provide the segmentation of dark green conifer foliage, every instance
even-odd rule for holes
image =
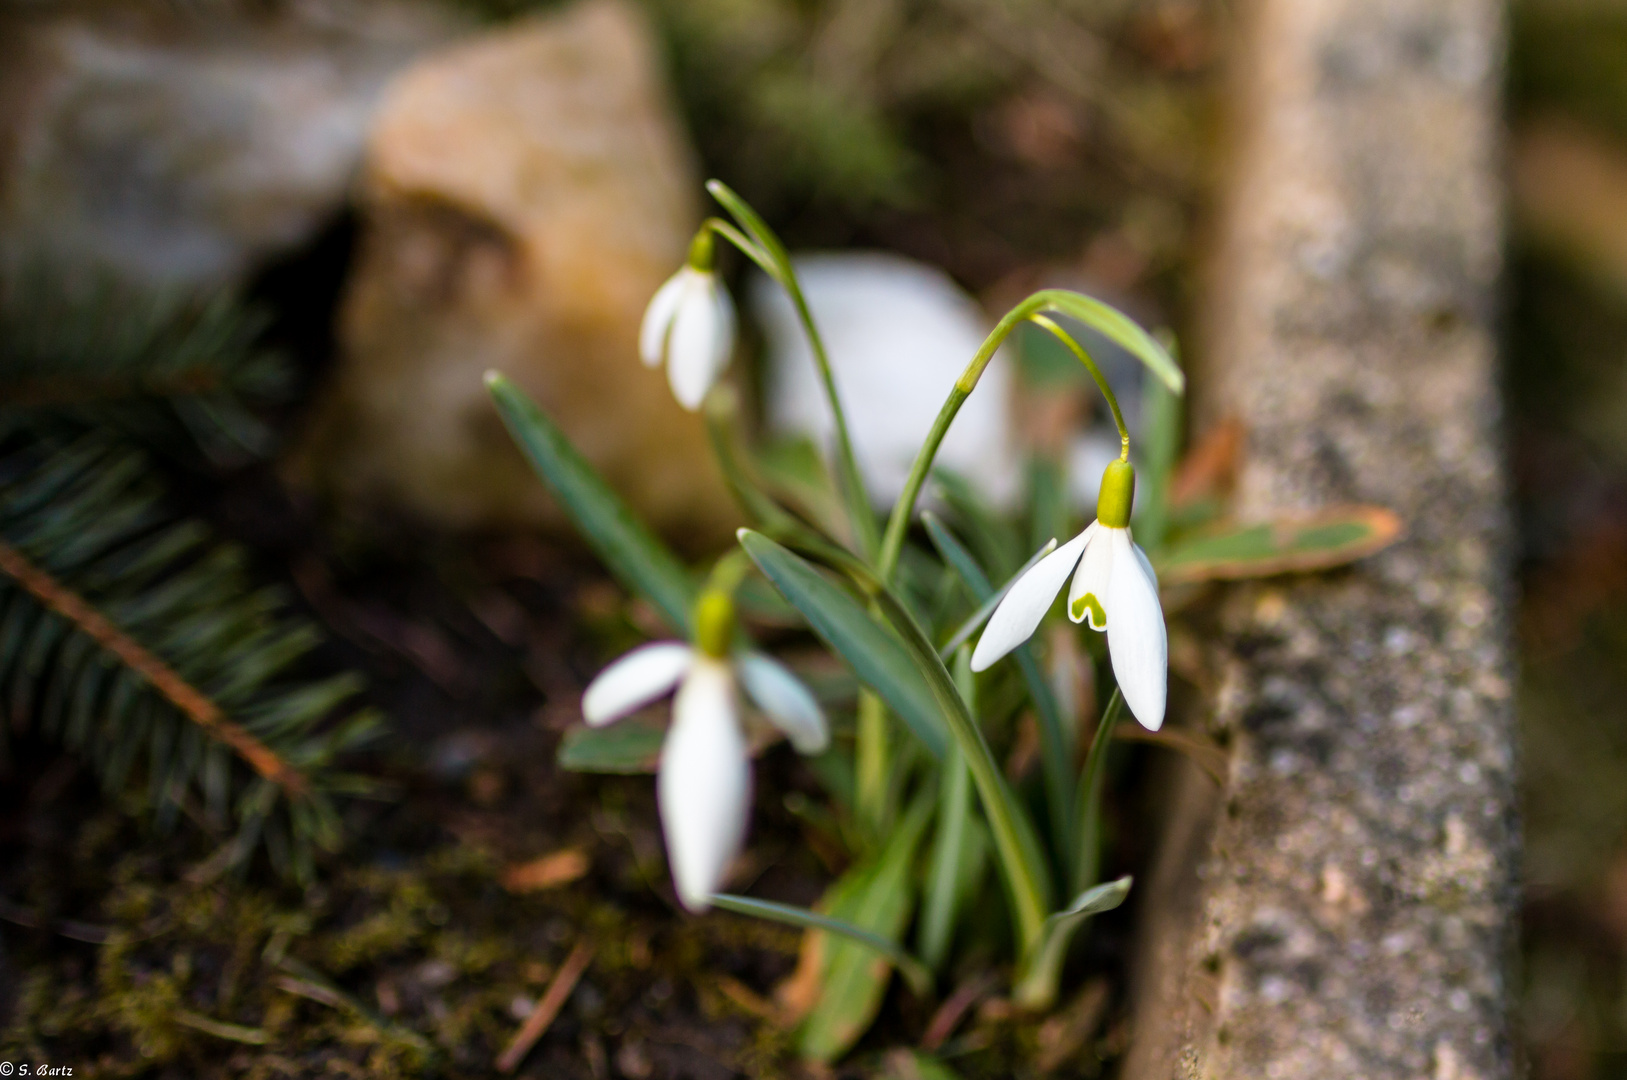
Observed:
[[[252,411],[288,385],[286,364],[257,346],[264,323],[231,300],[138,295],[101,283],[72,296],[53,287],[49,273],[35,269],[0,287],[0,754],[8,737],[32,729],[82,756],[109,790],[136,793],[158,828],[172,827],[181,811],[224,838],[218,865],[243,867],[262,847],[278,872],[308,881],[316,848],[334,848],[341,838],[333,796],[365,790],[365,780],[336,770],[336,757],[370,737],[378,718],[353,704],[360,685],[353,675],[311,678],[301,663],[321,638],[314,625],[290,611],[276,589],[256,585],[242,550],[215,538],[205,524],[175,514],[167,498],[164,461],[216,467],[251,460],[271,448],[271,431]]]

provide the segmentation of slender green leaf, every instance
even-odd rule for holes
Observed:
[[[757,450],[755,463],[770,489],[826,532],[840,536],[848,527],[840,491],[816,445],[811,440],[803,438],[772,441]]]
[[[935,757],[942,760],[949,742],[932,687],[911,659],[909,651],[896,634],[874,620],[854,598],[820,574],[803,559],[759,533],[741,529],[740,543],[765,575],[803,615],[821,638],[851,665],[862,682],[873,689],[910,728]]]
[[[706,184],[706,189],[718,202],[724,206],[761,250],[765,252],[780,269],[780,275],[774,275],[784,285],[788,279],[791,269],[789,255],[777,236],[751,206],[722,181],[711,179]]]
[[[958,872],[966,861],[971,810],[971,774],[958,747],[952,747],[940,771],[936,828],[919,931],[920,951],[925,962],[935,969],[940,968],[947,956],[960,903],[963,898]],[[975,711],[974,681],[969,666],[969,651],[963,647],[956,656],[956,682],[968,704]]]
[[[729,223],[716,218],[708,219],[707,225],[717,234],[722,236],[756,264],[768,275],[776,281],[780,279],[780,271],[771,255]]]
[[[922,521],[928,532],[929,537],[945,562],[955,571],[975,600],[986,603],[994,594],[994,588],[989,578],[975,559],[936,515],[929,510],[922,513]],[[1050,541],[1054,546],[1054,535]]]
[[[573,726],[565,731],[558,753],[558,765],[569,771],[610,774],[650,774],[655,773],[666,728],[661,722],[633,716],[604,727]]]
[[[487,373],[487,385],[507,428],[541,477],[606,565],[626,586],[649,600],[676,631],[688,636],[697,586],[681,562],[640,520],[579,453],[549,417],[516,385],[496,371]]]
[[[1108,749],[1125,708],[1121,692],[1116,687],[1100,720],[1080,777],[1074,805],[1077,854],[1074,863],[1074,887],[1082,889],[1094,881],[1099,871],[1101,848],[1101,806]]]
[[[1165,728],[1158,731],[1149,731],[1133,721],[1119,723],[1113,736],[1118,740],[1148,743],[1179,753],[1203,771],[1217,786],[1224,787],[1230,764],[1228,753],[1207,739],[1193,736],[1176,729]]]
[[[1016,907],[1016,922],[1024,948],[1037,938],[1051,891],[1050,873],[1030,820],[1000,771],[983,736],[933,647],[903,605],[860,565],[852,571],[859,585],[872,590],[871,599],[887,618],[897,636],[870,631],[867,638],[893,658],[884,672],[894,686],[916,687],[924,681],[937,707],[929,713],[947,725],[967,760],[992,831],[1001,866]],[[838,626],[835,615],[847,615],[842,625],[846,650],[838,649],[864,680],[866,668],[877,668],[874,658],[862,654],[862,626],[878,629],[853,599],[827,581],[806,561],[760,534],[741,529],[741,541],[761,570],[818,629],[821,622]],[[914,695],[899,695],[913,708],[921,707]],[[914,670],[914,682],[899,672]],[[882,686],[871,686],[886,699]],[[896,661],[902,646],[903,667]]]
[[[1046,290],[1043,294],[1043,309],[1056,311],[1073,318],[1097,331],[1129,352],[1144,364],[1168,389],[1177,394],[1184,393],[1185,379],[1180,367],[1166,349],[1131,318],[1106,303],[1082,294],[1063,290]]]
[[[1111,882],[1098,885],[1081,893],[1069,907],[1048,917],[1038,946],[1025,958],[1013,990],[1012,1001],[1025,1009],[1040,1010],[1049,1008],[1055,1001],[1066,951],[1073,934],[1090,917],[1116,908],[1124,902],[1131,888],[1133,878],[1126,876]]]
[[[772,533],[800,525],[765,493],[747,467],[738,434],[739,412],[738,398],[732,387],[724,384],[708,394],[704,404],[708,433],[714,454],[735,501],[751,520]]]
[[[783,244],[766,223],[745,201],[719,180],[707,181],[707,190],[727,209],[767,256],[772,267],[760,259],[756,260],[786,292],[807,336],[834,421],[838,468],[846,514],[860,551],[868,558],[875,558],[880,542],[878,527],[853,451],[848,425],[824,343],[800,286],[794,266]]]
[[[854,759],[855,773],[855,821],[867,840],[867,847],[887,834],[896,808],[896,784],[899,774],[895,759],[886,705],[873,689],[865,688],[859,695],[856,711]]]
[[[947,508],[969,550],[973,552],[980,564],[997,577],[1007,573],[1022,562],[1026,548],[1026,538],[1008,517],[997,512],[983,501],[976,490],[962,475],[938,466],[931,472],[935,491]]]
[[[939,652],[940,657],[947,659],[957,648],[986,623],[1007,593],[1023,575],[1057,547],[1057,542],[1053,538],[1033,556],[995,592],[989,595],[979,608],[960,625]]]
[[[820,997],[798,1032],[799,1050],[805,1058],[830,1062],[848,1050],[872,1023],[884,996],[889,964],[869,943],[826,937],[823,942],[823,973]],[[833,888],[828,898],[828,915],[894,943],[901,937],[914,904],[914,858],[931,811],[931,802],[918,797],[891,836],[877,860],[850,870]],[[924,988],[930,993],[930,974]]]
[[[1071,853],[1075,850],[1073,822],[1070,806],[1072,784],[1069,765],[1074,759],[1074,740],[1063,719],[1054,691],[1041,672],[1030,644],[1024,642],[1014,653],[1037,713],[1042,741],[1042,757],[1048,808],[1053,833],[1065,870],[1072,866]],[[973,598],[987,603],[994,595],[987,576],[949,530],[929,511],[922,516],[930,538],[947,563],[955,569]],[[1041,554],[1055,546],[1054,537]]]
[[[1031,519],[1029,549],[1041,548],[1049,539],[1060,537],[1068,532],[1070,495],[1067,482],[1067,471],[1062,462],[1053,456],[1034,454],[1028,464],[1029,500],[1031,508]]]
[[[1233,580],[1332,568],[1363,558],[1388,546],[1402,533],[1402,522],[1393,512],[1379,507],[1359,505],[1333,508],[1300,518],[1286,518],[1254,525],[1223,525],[1170,545],[1154,563],[1162,584],[1169,585],[1214,580]]]
[[[1159,381],[1153,380],[1146,384],[1143,400],[1143,434],[1140,444],[1140,473],[1138,477],[1134,523],[1135,539],[1145,551],[1156,552],[1163,546],[1169,523],[1169,492],[1180,444],[1182,413],[1180,398]]]
[[[712,903],[720,909],[777,922],[806,930],[818,930],[840,935],[882,956],[895,965],[918,996],[925,997],[931,995],[933,984],[931,972],[917,959],[895,942],[844,920],[787,904],[730,894],[713,894]]]

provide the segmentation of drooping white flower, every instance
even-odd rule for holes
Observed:
[[[640,330],[640,357],[648,367],[657,367],[665,360],[671,390],[681,405],[692,412],[699,409],[707,393],[727,367],[734,349],[736,314],[730,294],[712,270],[710,233],[703,232],[691,249],[690,261],[659,288],[646,310]]]
[[[992,614],[972,656],[972,670],[983,671],[1032,636],[1071,573],[1067,610],[1071,620],[1106,632],[1113,671],[1128,708],[1144,727],[1157,731],[1164,719],[1167,691],[1167,633],[1160,604],[1156,576],[1144,552],[1134,542],[1128,523],[1134,473],[1126,462],[1114,462],[1105,472],[1097,520],[1018,579]]]
[[[744,839],[750,802],[751,780],[748,743],[741,721],[740,690],[805,754],[820,753],[829,743],[828,727],[820,707],[805,686],[779,662],[757,652],[728,653],[728,633],[708,639],[702,623],[702,647],[679,642],[657,642],[637,648],[611,664],[588,686],[583,699],[584,718],[591,727],[613,722],[677,688],[670,727],[660,755],[657,782],[658,804],[677,893],[686,909],[705,911]]]

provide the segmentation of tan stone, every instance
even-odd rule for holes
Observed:
[[[340,497],[391,500],[447,526],[560,525],[563,517],[512,445],[486,395],[481,376],[488,367],[502,370],[531,393],[618,491],[657,527],[694,546],[720,535],[733,518],[724,486],[709,455],[703,422],[674,403],[663,372],[645,369],[637,359],[636,334],[645,303],[682,260],[697,220],[698,177],[671,111],[647,30],[632,8],[617,0],[591,0],[552,16],[528,20],[428,56],[387,89],[370,142],[363,183],[364,231],[357,265],[341,308],[341,366],[294,469]]]

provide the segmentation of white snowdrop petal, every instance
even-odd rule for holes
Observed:
[[[1089,626],[1098,632],[1107,628],[1109,615],[1107,609],[1109,584],[1114,565],[1115,545],[1111,543],[1109,534],[1125,530],[1107,528],[1097,523],[1090,526],[1095,535],[1084,551],[1069,591],[1068,604],[1069,618],[1076,623],[1088,620]]]
[[[819,705],[805,685],[782,664],[763,654],[749,652],[738,661],[737,668],[740,681],[746,693],[773,723],[785,733],[795,748],[804,755],[821,753],[829,744],[828,725]]]
[[[610,665],[591,682],[584,693],[582,704],[584,719],[589,725],[598,726],[617,720],[670,691],[692,664],[693,652],[688,645],[677,642],[657,642],[634,649]]]
[[[1114,564],[1107,602],[1109,651],[1113,670],[1128,708],[1145,729],[1157,731],[1165,715],[1167,691],[1167,634],[1155,579],[1142,559],[1135,558],[1135,548],[1127,532],[1113,530]]]
[[[698,410],[716,375],[714,369],[717,338],[721,332],[718,322],[718,309],[707,288],[697,287],[686,293],[675,315],[667,349],[667,363],[669,382],[675,397],[683,407],[691,411]]]
[[[640,358],[646,366],[653,367],[660,365],[668,332],[685,293],[693,279],[693,271],[687,267],[682,268],[665,282],[651,300],[644,315],[640,330],[639,343]]]
[[[1092,534],[1092,526],[1039,562],[1013,585],[990,618],[974,651],[970,667],[975,671],[983,671],[1032,636],[1079,559]]]
[[[1134,543],[1132,532],[1131,539],[1131,548],[1138,562],[1156,591],[1158,584],[1156,572],[1144,551],[1139,545]]]
[[[705,911],[745,837],[750,795],[750,770],[747,744],[738,719],[732,672],[726,663],[706,658],[698,659],[680,687],[674,703],[673,722],[662,749],[657,780],[658,804],[674,882],[680,900],[689,911]]]
[[[730,293],[720,280],[714,277],[709,290],[711,302],[713,306],[716,330],[711,358],[711,369],[709,385],[716,382],[727,368],[732,358],[735,346],[737,315]]]

